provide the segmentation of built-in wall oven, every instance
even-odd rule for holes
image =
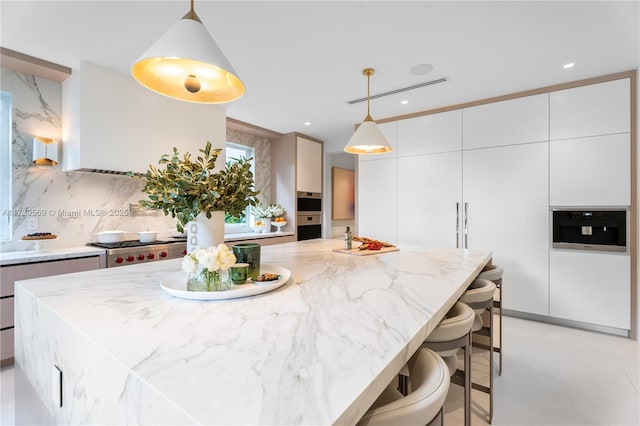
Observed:
[[[552,248],[628,252],[628,234],[629,208],[571,208],[559,207],[552,209],[552,221],[553,225]]]
[[[297,191],[297,241],[319,238],[322,236],[322,193],[307,192]]]

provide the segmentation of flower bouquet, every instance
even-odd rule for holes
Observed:
[[[186,255],[183,259],[182,264],[182,269],[189,274],[187,280],[187,291],[218,291],[227,290],[231,284],[227,271],[232,265],[236,263],[236,257],[225,244],[220,244],[216,247],[212,246],[205,249],[199,248]]]
[[[281,205],[277,204],[271,204],[265,207],[257,206],[252,206],[251,210],[253,215],[258,219],[264,219],[283,216],[287,212]]]

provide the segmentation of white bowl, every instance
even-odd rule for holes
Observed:
[[[113,243],[125,241],[125,237],[126,233],[125,231],[114,230],[112,231],[105,231],[99,232],[95,234],[98,238],[98,242],[103,243]]]
[[[154,231],[141,231],[143,232],[138,232],[139,240],[140,242],[144,243],[155,242],[157,238],[158,232]]]

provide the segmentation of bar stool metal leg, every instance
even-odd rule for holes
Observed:
[[[471,388],[480,391],[489,395],[488,423],[491,424],[493,416],[493,349],[493,325],[494,321],[493,316],[493,302],[492,300],[485,303],[486,308],[489,313],[489,326],[472,333],[471,341],[471,345],[479,347],[488,350],[489,358],[489,366],[488,370],[489,376],[489,387],[476,383],[471,382]],[[473,334],[477,334],[488,337],[489,341],[489,345],[477,344],[473,342]],[[469,304],[476,308],[483,304]]]
[[[471,426],[471,392],[472,388],[471,367],[471,354],[472,350],[471,337],[471,333],[467,336],[468,342],[463,346],[464,360],[464,364],[465,368],[464,373],[464,402],[465,406],[464,408],[465,414],[465,426]]]

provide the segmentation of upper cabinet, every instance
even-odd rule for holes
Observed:
[[[224,148],[226,136],[226,113],[224,107],[218,105],[198,104],[175,100],[155,93],[139,85],[132,76],[118,73],[87,63],[83,63],[63,84],[63,170],[96,170],[146,172],[150,164],[156,165],[163,154],[170,154],[175,146],[181,153],[189,152],[196,156],[209,140],[214,148]],[[224,167],[224,161],[218,161],[217,167]]]
[[[397,121],[397,157],[426,154],[430,154],[457,151],[462,150],[462,112],[460,109],[441,113],[421,116]]]
[[[311,140],[298,135],[296,138],[296,191],[322,193],[322,161],[323,157],[322,142]]]
[[[550,205],[626,206],[631,204],[631,148],[630,125],[630,78],[625,78],[611,81],[557,91],[550,93]]]
[[[513,99],[466,108],[463,111],[463,131],[464,149],[473,149],[543,141],[549,140],[549,98],[547,93]]]
[[[550,148],[550,204],[554,206],[627,206],[631,204],[631,180],[630,137],[628,133],[618,134],[552,141]]]
[[[551,92],[550,97],[550,139],[553,140],[602,135],[630,132],[630,78],[626,78],[606,82]]]

